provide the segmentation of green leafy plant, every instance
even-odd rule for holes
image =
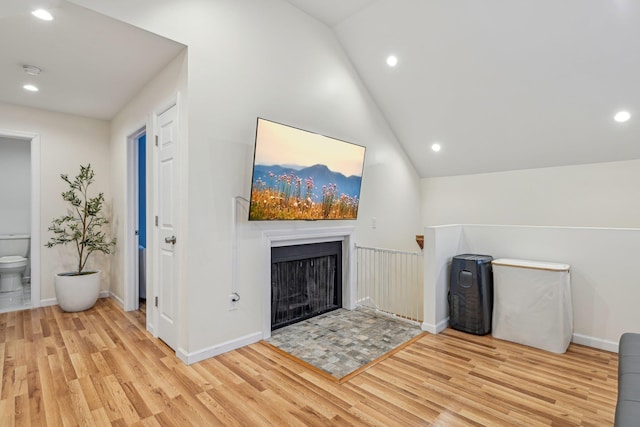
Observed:
[[[83,271],[90,255],[94,252],[111,253],[116,243],[115,239],[110,240],[101,228],[109,222],[103,215],[104,194],[100,193],[94,197],[89,197],[88,191],[90,186],[94,181],[94,173],[90,164],[86,166],[80,166],[80,172],[74,179],[70,179],[67,174],[61,174],[61,178],[68,184],[70,189],[62,193],[63,199],[71,205],[67,215],[61,216],[52,220],[52,225],[47,229],[54,234],[45,246],[50,248],[59,245],[64,245],[68,243],[74,243],[78,258],[77,269],[73,275],[88,274]]]

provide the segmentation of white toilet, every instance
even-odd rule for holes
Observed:
[[[7,235],[0,235],[0,292],[10,292],[22,289],[22,279],[28,263],[27,257],[29,252],[30,240],[30,236],[25,234],[11,234]]]

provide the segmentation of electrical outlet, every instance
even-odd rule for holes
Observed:
[[[372,217],[371,222],[371,227],[372,229],[376,229],[377,227],[377,219],[376,217]]]
[[[231,294],[228,296],[229,306],[229,310],[235,310],[238,308],[239,298],[237,294]]]

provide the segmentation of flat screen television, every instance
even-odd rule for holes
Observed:
[[[249,220],[351,220],[357,218],[365,153],[365,147],[267,120],[259,117],[257,121],[249,215]]]

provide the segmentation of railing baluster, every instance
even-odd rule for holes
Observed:
[[[356,246],[357,274],[357,305],[370,307],[386,314],[417,323],[422,322],[423,312],[423,257],[422,253],[368,247]]]

